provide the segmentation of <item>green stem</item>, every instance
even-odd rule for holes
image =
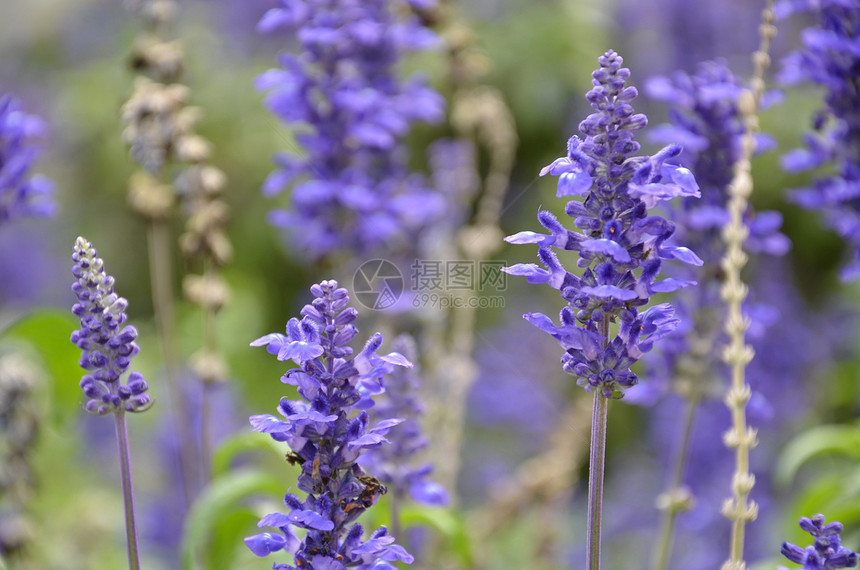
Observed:
[[[211,441],[212,441],[210,424],[211,406],[211,381],[203,381],[201,399],[201,445],[200,449],[201,457],[201,471],[204,485],[208,483],[210,478],[211,458]],[[215,312],[208,304],[203,310],[203,347],[207,354],[215,354],[216,345]],[[206,259],[204,270],[204,278],[208,278],[212,271],[210,260]]]
[[[130,453],[127,428],[124,411],[118,411],[114,413],[121,470],[122,487],[124,502],[129,566],[130,570],[140,570],[139,551],[135,515]]]
[[[698,398],[691,398],[688,402],[685,417],[681,444],[675,459],[672,482],[669,490],[670,494],[682,488],[683,478],[690,446],[693,422],[698,405]],[[664,570],[668,567],[674,535],[677,518],[680,511],[676,505],[669,504],[665,513],[657,552],[653,566],[654,570]]]
[[[201,417],[201,460],[200,468],[204,486],[208,483],[210,478],[211,460],[211,454],[210,450],[211,444],[211,436],[209,427],[211,411],[211,401],[210,396],[211,382],[202,382],[201,405],[200,411]]]
[[[190,462],[193,455],[193,440],[189,429],[188,422],[182,421],[187,409],[184,398],[175,377],[176,358],[175,353],[175,339],[173,338],[174,310],[171,257],[171,239],[169,229],[164,220],[153,220],[149,226],[147,236],[152,291],[156,325],[160,340],[165,369],[165,378],[170,398],[174,425],[179,441],[179,461],[182,475],[183,487],[186,505],[190,506],[192,494],[191,489],[192,468]]]
[[[590,454],[588,496],[588,518],[586,556],[588,570],[600,570],[600,542],[602,515],[602,505],[604,481],[605,451],[608,411],[608,399],[602,395],[601,390],[595,390],[593,403]]]
[[[396,490],[392,491],[391,512],[391,521],[392,529],[391,534],[402,546],[404,543],[404,537],[401,536],[400,509],[400,493]]]

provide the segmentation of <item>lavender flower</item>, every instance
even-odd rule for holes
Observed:
[[[10,95],[0,95],[0,225],[4,225],[13,219],[31,216],[52,216],[56,210],[51,197],[53,185],[46,177],[31,175],[30,170],[41,152],[38,142],[47,135],[47,127],[43,120],[38,117],[24,112],[16,99]]]
[[[250,418],[254,430],[269,434],[274,440],[287,442],[293,452],[287,456],[290,463],[302,465],[297,486],[309,495],[303,500],[288,492],[284,499],[290,513],[269,513],[257,525],[279,528],[280,532],[259,534],[245,538],[246,545],[260,557],[282,550],[294,555],[295,566],[275,563],[273,568],[280,570],[296,569],[337,570],[352,567],[363,569],[395,569],[388,562],[398,559],[410,564],[414,559],[388,535],[385,526],[376,530],[367,541],[362,541],[363,529],[355,520],[387,490],[378,479],[366,473],[356,461],[363,452],[388,442],[384,434],[403,419],[385,419],[370,429],[368,412],[362,410],[355,417],[349,418],[352,409],[372,405],[371,395],[382,393],[382,378],[397,366],[412,366],[401,354],[376,355],[383,339],[378,333],[371,338],[361,352],[354,356],[349,344],[357,332],[354,322],[358,314],[349,304],[348,292],[333,281],[324,281],[310,288],[315,299],[301,310],[302,319],[290,319],[286,334],[272,333],[255,340],[251,346],[264,346],[280,360],[292,360],[301,366],[285,373],[281,381],[298,387],[302,400],[281,399],[277,409],[285,421],[270,415],[257,415]],[[303,540],[299,540],[293,532],[293,526],[308,530]]]
[[[758,4],[740,0],[728,0],[721,2],[678,0],[626,0],[615,5],[615,18],[625,42],[625,52],[637,54],[629,59],[640,73],[666,73],[673,70],[693,71],[699,62],[719,56],[734,59],[745,57],[756,48],[756,25],[761,8]]]
[[[72,308],[72,312],[80,318],[81,329],[72,333],[71,341],[83,350],[79,365],[88,372],[82,379],[80,385],[89,400],[86,405],[87,412],[97,415],[113,413],[114,417],[120,463],[126,525],[129,570],[140,570],[129,442],[125,412],[143,412],[151,407],[151,399],[147,393],[148,385],[139,372],[132,372],[123,386],[120,381],[139,349],[135,341],[138,331],[130,325],[120,328],[126,320],[127,301],[113,293],[114,279],[104,271],[104,263],[91,243],[79,236],[74,247],[72,272],[77,281],[71,286],[79,301]]]
[[[394,71],[405,53],[435,46],[437,38],[414,17],[403,19],[396,16],[396,0],[281,0],[281,6],[268,11],[257,27],[262,34],[284,27],[295,31],[302,48],[301,55],[284,54],[280,58],[281,68],[267,71],[257,78],[256,88],[269,91],[265,104],[285,123],[303,125],[296,139],[305,151],[302,156],[283,153],[275,157],[279,168],[264,182],[263,193],[272,197],[292,183],[291,210],[274,210],[269,217],[272,224],[289,229],[297,244],[314,256],[321,256],[346,244],[360,252],[391,241],[404,240],[416,229],[437,217],[443,205],[438,195],[427,189],[424,179],[410,174],[402,141],[414,121],[436,121],[443,115],[443,100],[417,77],[401,82]]]
[[[391,431],[390,436],[393,445],[379,447],[371,450],[365,455],[362,464],[377,474],[378,478],[390,489],[397,500],[408,495],[416,501],[424,504],[442,506],[448,504],[448,495],[443,487],[428,478],[433,468],[430,464],[414,466],[410,460],[429,443],[423,434],[418,420],[424,411],[418,397],[420,382],[417,370],[413,368],[398,368],[389,375],[385,383],[385,394],[376,405],[374,416],[381,419],[406,418],[402,423]],[[410,335],[403,334],[397,337],[393,344],[394,350],[412,362],[418,357],[414,340]]]
[[[731,181],[733,165],[740,157],[744,127],[738,106],[738,100],[743,90],[741,80],[733,74],[723,60],[701,62],[693,76],[678,71],[670,77],[655,77],[646,84],[648,95],[671,104],[669,112],[670,124],[657,126],[650,133],[652,139],[661,142],[679,141],[684,147],[683,159],[695,173],[702,195],[701,199],[686,198],[680,201],[681,208],[672,210],[671,216],[678,226],[674,238],[681,238],[703,258],[706,264],[718,265],[724,249],[720,232],[729,221],[727,187]],[[790,246],[788,239],[777,231],[782,223],[781,213],[773,211],[754,213],[750,210],[746,214],[750,234],[745,244],[750,251],[781,255],[787,252]],[[773,148],[776,144],[772,137],[759,132],[756,143],[759,151]]]
[[[89,399],[86,405],[87,412],[98,415],[125,412],[141,412],[150,408],[152,401],[147,393],[148,385],[139,372],[131,372],[125,384],[120,383],[121,376],[128,370],[132,358],[140,351],[138,345],[134,342],[138,334],[136,328],[131,325],[122,326],[127,318],[125,311],[128,304],[125,299],[117,296],[114,291],[114,278],[105,272],[103,259],[97,257],[97,252],[90,242],[78,236],[72,258],[74,263],[73,274],[77,280],[72,287],[79,301],[72,308],[72,312],[80,318],[81,329],[72,333],[71,341],[83,350],[79,365],[88,372],[82,379],[80,384],[84,393]]]
[[[523,231],[505,239],[512,244],[537,243],[544,270],[535,264],[519,264],[503,269],[509,274],[526,276],[530,283],[547,283],[558,290],[569,305],[562,309],[560,326],[541,313],[528,313],[523,317],[558,340],[565,352],[562,358],[563,370],[578,377],[577,383],[589,391],[598,390],[607,398],[622,398],[623,390],[638,383],[630,367],[661,338],[673,330],[679,323],[670,304],[660,304],[639,313],[653,293],[674,291],[694,282],[674,279],[655,281],[663,259],[676,259],[699,266],[703,263],[690,249],[665,244],[675,226],[660,216],[648,215],[646,210],[660,201],[679,196],[699,196],[698,186],[689,170],[666,161],[682,152],[680,145],[669,145],[653,156],[632,156],[640,147],[633,135],[647,124],[646,116],[634,113],[630,101],[637,96],[637,88],[625,86],[630,71],[622,67],[622,58],[611,50],[599,58],[600,68],[593,73],[593,88],[586,96],[595,112],[579,125],[584,141],[574,135],[568,142],[568,156],[559,158],[540,172],[560,175],[557,196],[585,196],[584,201],[571,200],[565,209],[580,232],[568,230],[548,211],[540,211],[538,219],[551,235]],[[585,269],[580,278],[565,270],[551,248],[578,251],[578,266]],[[619,331],[610,341],[607,337],[609,321],[619,323]]]
[[[838,0],[795,0],[779,3],[778,12],[781,17],[797,12],[810,12],[818,19],[818,26],[806,29],[802,36],[805,48],[789,55],[784,61],[779,79],[785,84],[811,81],[825,88],[825,108],[813,116],[813,132],[804,135],[806,148],[793,150],[783,156],[783,168],[789,172],[802,172],[829,164],[836,173],[817,176],[810,187],[798,189],[791,196],[802,207],[823,212],[829,225],[846,240],[853,251],[853,258],[841,273],[844,279],[860,278],[860,210],[855,199],[860,187],[860,109],[857,104],[857,78],[860,73],[860,52],[857,47],[860,37],[860,4]]]
[[[733,165],[741,156],[741,140],[745,130],[738,106],[742,90],[741,82],[722,61],[702,62],[694,76],[677,71],[670,78],[658,77],[649,81],[645,88],[651,96],[671,104],[669,114],[671,123],[658,126],[651,131],[651,138],[662,142],[679,141],[684,144],[684,159],[694,169],[702,194],[701,199],[683,198],[676,207],[669,207],[668,214],[677,227],[672,239],[679,239],[696,251],[704,261],[704,268],[699,272],[703,282],[693,290],[679,296],[676,304],[677,314],[685,322],[663,345],[664,362],[651,362],[666,369],[664,377],[693,382],[696,400],[707,390],[701,380],[718,367],[718,351],[712,350],[714,339],[720,335],[724,309],[719,290],[723,275],[722,260],[726,248],[721,232],[730,219],[728,208],[728,187],[731,181]],[[749,231],[745,244],[750,251],[779,255],[786,253],[790,247],[789,239],[778,231],[782,222],[781,213],[772,211],[754,213],[750,207],[745,213],[745,224]],[[771,148],[775,143],[768,135],[758,134],[758,149]],[[690,378],[690,368],[681,361],[691,361],[697,373],[697,378]],[[681,271],[674,276],[690,279],[693,274]],[[687,372],[679,373],[681,367],[687,367]],[[646,400],[647,394],[636,396]],[[692,345],[698,346],[693,355]]]
[[[814,545],[803,548],[787,542],[782,544],[781,553],[791,561],[803,565],[804,570],[827,570],[845,568],[853,568],[857,566],[857,554],[841,545],[840,535],[844,526],[838,522],[833,522],[825,525],[825,517],[819,513],[811,518],[801,517],[799,523],[800,527],[815,538]]]

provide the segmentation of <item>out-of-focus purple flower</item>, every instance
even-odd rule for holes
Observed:
[[[409,172],[403,139],[414,121],[437,121],[443,116],[444,102],[439,94],[426,86],[421,78],[398,79],[396,67],[406,53],[436,46],[438,38],[415,17],[400,18],[396,0],[281,0],[280,6],[267,12],[257,26],[262,34],[285,28],[294,31],[301,46],[301,55],[281,54],[280,68],[267,71],[257,78],[256,88],[267,91],[266,104],[270,111],[287,124],[301,126],[295,137],[305,153],[277,155],[278,168],[263,184],[263,194],[273,196],[292,186],[290,210],[274,210],[268,217],[273,224],[288,229],[299,247],[318,257],[343,246],[360,253],[385,243],[404,242],[412,232],[438,217],[444,204],[437,193],[429,189],[424,179]]]
[[[836,173],[815,177],[811,186],[793,191],[792,198],[803,207],[823,212],[829,225],[848,242],[854,257],[842,271],[843,280],[860,278],[860,209],[857,198],[860,194],[860,107],[857,103],[857,78],[860,73],[860,5],[842,0],[785,0],[778,5],[778,14],[784,17],[797,12],[811,12],[818,22],[817,26],[806,29],[801,36],[805,47],[785,57],[779,78],[785,85],[809,80],[825,88],[825,107],[813,116],[813,131],[804,136],[806,148],[792,150],[781,158],[783,167],[787,172],[801,172],[829,164]]]
[[[388,563],[398,559],[410,564],[414,559],[388,535],[385,526],[378,529],[364,542],[362,525],[353,522],[387,490],[383,484],[360,467],[357,460],[365,451],[389,443],[384,434],[404,420],[393,418],[382,420],[371,428],[368,413],[363,410],[352,418],[349,413],[372,392],[382,392],[382,377],[392,371],[394,366],[412,366],[400,353],[376,354],[383,338],[377,333],[356,356],[349,344],[357,332],[354,322],[358,314],[349,304],[348,292],[333,281],[324,281],[311,287],[315,300],[303,308],[301,321],[291,320],[287,335],[271,334],[254,341],[251,346],[265,346],[281,360],[292,360],[301,366],[286,372],[281,381],[297,386],[302,400],[281,399],[278,409],[284,420],[271,415],[257,415],[249,418],[254,430],[269,434],[276,441],[287,442],[293,452],[288,455],[289,462],[302,464],[297,487],[309,495],[302,501],[290,492],[284,497],[289,513],[270,513],[257,524],[261,527],[273,527],[280,530],[247,537],[244,543],[257,555],[262,557],[283,550],[293,555],[295,566],[275,563],[273,568],[330,570],[356,567],[363,570],[394,568]],[[299,541],[291,527],[303,528],[308,532]],[[292,343],[303,343],[302,349],[289,349]]]
[[[680,196],[700,196],[698,185],[690,171],[668,161],[682,152],[678,144],[669,145],[652,156],[634,156],[640,148],[634,134],[648,123],[645,115],[635,113],[630,103],[638,94],[635,87],[625,85],[631,71],[622,67],[623,59],[611,50],[599,58],[600,67],[593,73],[593,88],[585,95],[594,110],[578,127],[586,139],[573,136],[568,143],[568,153],[540,171],[559,176],[557,196],[585,196],[567,203],[566,211],[579,231],[568,230],[550,213],[542,210],[537,217],[550,235],[524,231],[505,238],[510,244],[537,243],[543,269],[535,264],[518,264],[502,269],[509,274],[525,276],[530,283],[546,283],[559,290],[567,305],[561,310],[559,326],[542,313],[529,313],[523,316],[534,325],[552,335],[566,351],[561,360],[565,371],[578,377],[577,383],[589,391],[598,390],[608,398],[622,398],[623,390],[638,383],[630,366],[679,323],[670,304],[658,305],[640,313],[638,308],[647,304],[652,294],[675,291],[695,282],[675,279],[656,281],[663,259],[675,259],[699,266],[703,262],[689,249],[664,243],[674,233],[674,224],[646,211],[661,201]],[[565,270],[552,248],[579,252],[578,266],[585,269],[581,278]],[[621,328],[615,338],[606,338],[607,322],[618,322]]]
[[[418,452],[427,446],[428,441],[422,432],[419,420],[424,410],[418,396],[420,382],[417,368],[398,367],[385,379],[385,393],[376,403],[373,415],[375,419],[385,420],[395,418],[406,418],[401,424],[393,428],[388,435],[392,445],[381,446],[370,450],[362,457],[362,465],[372,472],[398,497],[410,496],[417,502],[430,505],[445,506],[448,502],[448,493],[443,487],[429,478],[432,468],[431,464],[414,465],[413,459]],[[394,350],[413,363],[417,358],[417,352],[413,338],[405,334],[396,338],[393,344]]]
[[[749,562],[771,558],[772,550],[767,548],[769,530],[784,516],[779,510],[785,501],[773,484],[773,469],[793,425],[809,411],[809,378],[820,374],[822,363],[837,362],[855,336],[847,325],[851,317],[844,307],[807,307],[795,288],[785,258],[767,257],[762,259],[751,285],[751,295],[745,310],[751,320],[749,341],[756,353],[747,370],[753,392],[747,411],[751,425],[755,425],[760,443],[751,459],[750,469],[756,476],[754,498],[760,507],[756,524],[750,527],[745,555]],[[724,376],[725,370],[721,365],[705,356],[700,363],[711,375],[697,382],[692,377],[685,379],[684,389],[699,388],[702,400],[696,410],[691,433],[683,481],[695,500],[690,510],[678,514],[675,543],[679,545],[672,554],[671,568],[717,568],[725,558],[724,545],[730,540],[730,530],[719,510],[724,500],[724,482],[731,478],[734,467],[731,450],[722,449],[722,434],[732,426],[722,400],[726,390],[716,379]],[[659,393],[660,399],[649,412],[650,449],[664,472],[671,473],[682,439],[681,421],[689,404],[688,399],[675,394]],[[673,339],[666,338],[657,357],[671,358],[671,364],[662,369],[659,359],[651,358],[646,361],[649,376],[677,382],[681,372],[691,373],[678,365],[677,355],[684,352],[666,349]],[[707,352],[716,352],[714,339],[706,342]],[[679,300],[679,307],[696,307],[687,299]],[[632,400],[644,385],[632,389],[629,395]],[[631,519],[639,520],[643,515],[630,514]]]
[[[734,163],[739,159],[744,128],[738,107],[738,100],[742,90],[741,82],[722,61],[702,62],[693,76],[678,71],[670,77],[655,77],[646,84],[646,90],[652,97],[669,103],[670,123],[658,126],[651,131],[651,137],[659,142],[680,141],[684,144],[683,158],[695,171],[702,195],[701,199],[684,198],[667,207],[669,219],[676,224],[676,231],[669,242],[677,238],[697,252],[703,260],[703,266],[697,273],[676,267],[674,277],[681,279],[699,279],[699,287],[683,291],[676,297],[676,312],[683,322],[662,345],[661,353],[650,359],[656,378],[666,380],[652,384],[650,393],[633,393],[632,397],[644,403],[651,402],[669,387],[669,380],[694,383],[699,396],[723,391],[721,387],[704,387],[704,379],[720,376],[723,366],[719,359],[719,352],[710,348],[722,336],[724,305],[720,295],[722,263],[725,252],[722,230],[728,222],[728,187],[731,181]],[[778,255],[784,254],[790,247],[789,239],[778,231],[782,222],[782,214],[772,211],[755,213],[750,209],[745,215],[749,235],[745,244],[750,251]],[[692,358],[702,377],[690,378],[690,371],[680,371]],[[760,133],[758,140],[760,149],[773,147],[773,139]],[[708,345],[691,356],[694,345],[700,346]]]
[[[803,548],[784,541],[780,552],[791,561],[803,565],[804,570],[834,570],[844,568],[853,568],[857,566],[857,554],[841,545],[840,535],[844,526],[838,522],[825,523],[825,516],[818,514],[811,518],[801,517],[799,521],[800,527],[814,537],[814,545]]]
[[[22,110],[19,102],[11,94],[0,95],[0,225],[4,225],[16,218],[35,216],[52,216],[55,211],[55,205],[52,199],[53,184],[45,177],[31,174],[31,170],[34,163],[41,153],[40,141],[47,136],[47,126],[43,120]]]
[[[682,239],[708,264],[718,264],[723,255],[724,247],[720,233],[729,218],[727,210],[728,194],[727,190],[733,174],[733,166],[740,156],[741,139],[745,129],[738,109],[738,99],[743,89],[740,79],[733,74],[724,61],[710,61],[700,63],[694,75],[677,72],[670,77],[654,77],[646,85],[646,91],[651,97],[668,102],[670,123],[658,126],[650,131],[651,138],[658,142],[678,142],[684,146],[682,157],[695,173],[702,196],[697,201],[686,197],[680,201],[681,207],[673,209],[670,218],[678,225],[674,238]],[[754,213],[750,211],[745,215],[750,234],[745,245],[750,251],[781,255],[789,249],[790,241],[779,230],[782,220],[781,214],[773,211]],[[774,148],[775,142],[770,136],[760,133],[757,137],[757,151]]]
[[[114,293],[114,279],[104,271],[104,263],[91,243],[79,236],[74,247],[72,272],[77,281],[71,286],[79,301],[72,308],[72,312],[80,318],[81,329],[72,333],[70,340],[83,351],[79,365],[88,372],[82,379],[80,384],[84,393],[89,399],[85,409],[92,414],[103,415],[113,412],[141,412],[151,407],[151,399],[147,393],[148,385],[139,372],[130,373],[124,385],[120,381],[139,349],[135,341],[138,335],[136,328],[130,325],[122,326],[127,319],[126,310],[128,302]]]
[[[641,73],[662,74],[677,70],[692,72],[699,62],[719,57],[748,60],[750,53],[757,48],[756,30],[761,10],[759,5],[743,0],[726,0],[722,2],[691,2],[687,0],[625,0],[616,4],[615,12],[616,20],[623,33],[617,35],[627,44],[622,47],[629,55],[628,61]]]

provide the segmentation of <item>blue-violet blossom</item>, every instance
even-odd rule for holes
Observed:
[[[11,94],[0,95],[0,226],[4,225],[15,218],[31,216],[50,216],[54,214],[55,205],[51,198],[53,184],[45,177],[31,175],[30,170],[41,152],[39,141],[47,136],[47,126],[43,120],[22,110],[19,102]]]
[[[363,452],[389,442],[384,436],[388,429],[404,421],[394,418],[383,420],[370,429],[367,410],[350,417],[353,408],[372,406],[371,397],[383,391],[382,378],[397,366],[412,366],[401,354],[376,355],[383,338],[377,332],[355,357],[349,344],[357,332],[354,322],[358,314],[349,304],[348,292],[334,281],[325,281],[310,287],[315,299],[301,310],[302,320],[294,318],[289,321],[286,334],[272,333],[255,340],[251,346],[264,346],[281,361],[292,360],[300,366],[287,371],[281,380],[297,387],[302,400],[281,399],[278,409],[284,420],[271,415],[256,415],[249,418],[254,430],[268,434],[277,441],[287,442],[292,451],[287,457],[291,463],[302,465],[297,487],[308,494],[304,501],[288,492],[284,499],[289,513],[270,513],[258,522],[258,526],[279,528],[280,532],[259,534],[245,538],[246,545],[260,557],[283,549],[294,556],[295,566],[274,563],[275,570],[341,570],[348,567],[395,570],[389,562],[398,559],[410,564],[414,559],[381,527],[363,542],[363,526],[354,522],[387,489],[358,465],[357,460]],[[301,541],[291,529],[296,526],[307,530]]]
[[[120,381],[139,349],[135,341],[139,334],[133,325],[122,326],[126,320],[127,300],[117,296],[114,290],[114,278],[105,272],[103,260],[97,256],[97,251],[85,238],[78,237],[74,247],[72,272],[76,280],[71,287],[79,300],[72,308],[73,314],[80,318],[81,328],[71,334],[71,341],[83,351],[79,365],[88,372],[81,380],[80,385],[88,400],[85,410],[96,415],[104,415],[113,412],[141,412],[151,407],[152,402],[147,392],[148,386],[142,375],[136,371],[130,373],[125,384]]]
[[[709,343],[721,333],[725,305],[720,294],[723,273],[722,262],[726,250],[721,231],[729,221],[728,188],[733,175],[733,166],[741,156],[741,140],[745,130],[738,104],[744,86],[722,60],[701,62],[694,75],[676,71],[669,77],[654,77],[646,83],[646,92],[652,97],[669,103],[669,124],[659,125],[649,131],[650,138],[659,142],[677,141],[685,146],[681,157],[693,170],[702,195],[700,199],[687,197],[666,206],[667,217],[675,224],[676,230],[669,243],[678,240],[690,247],[703,259],[704,267],[698,270],[699,286],[679,294],[675,302],[676,314],[684,322],[664,343],[660,362],[653,357],[649,364],[664,372],[666,379],[678,379],[678,359],[690,355],[690,342]],[[755,212],[750,208],[744,215],[749,234],[744,245],[750,252],[784,255],[791,245],[787,237],[779,232],[783,217],[776,211]],[[696,355],[704,372],[719,367],[719,351],[709,351],[709,355]],[[768,135],[756,133],[757,150],[773,148],[776,142]],[[651,390],[637,392],[636,397],[646,401],[660,390],[656,383],[651,383]],[[694,278],[693,270],[674,267],[673,277]],[[701,385],[698,390],[704,394],[708,387]],[[670,382],[663,382],[665,389]]]
[[[724,254],[721,231],[730,218],[727,210],[728,194],[727,190],[733,175],[733,166],[740,157],[741,139],[745,131],[738,104],[739,98],[744,89],[740,79],[733,74],[723,60],[701,62],[693,75],[677,72],[668,77],[654,77],[646,83],[646,92],[652,97],[670,103],[669,116],[670,124],[659,125],[650,131],[650,138],[658,142],[677,142],[685,147],[681,157],[695,173],[702,194],[701,199],[683,198],[680,202],[680,209],[671,211],[673,220],[677,225],[673,239],[681,239],[709,264],[719,264]],[[748,211],[745,215],[750,234],[745,245],[748,251],[782,255],[790,248],[790,241],[778,231],[782,223],[781,213],[774,211],[757,212]],[[756,133],[757,152],[776,147],[774,139],[763,133]]]
[[[832,570],[844,568],[853,568],[857,566],[857,554],[842,545],[839,534],[843,531],[843,526],[840,522],[825,523],[825,517],[819,513],[811,518],[802,517],[799,522],[800,527],[814,537],[814,545],[803,548],[787,542],[782,544],[781,553],[791,561],[803,565],[804,570]],[[778,570],[787,570],[783,566]]]
[[[396,369],[385,379],[385,393],[375,405],[373,416],[380,419],[406,418],[401,424],[392,429],[388,436],[392,444],[371,449],[362,459],[362,465],[370,470],[399,498],[408,495],[417,502],[430,505],[445,506],[448,502],[448,494],[442,486],[429,478],[433,465],[427,464],[415,466],[412,461],[416,454],[427,446],[428,440],[422,433],[419,418],[424,411],[418,393],[420,382],[417,367]],[[392,344],[392,349],[414,363],[418,355],[414,339],[408,335],[404,334],[397,337]]]
[[[269,10],[258,24],[258,32],[267,33],[284,27],[294,31],[301,46],[301,55],[281,54],[279,67],[257,77],[256,88],[268,91],[265,104],[282,122],[300,126],[295,136],[305,153],[276,155],[277,168],[263,184],[263,194],[273,196],[292,184],[291,209],[271,211],[269,219],[274,225],[286,228],[299,246],[316,258],[345,246],[362,253],[387,242],[407,242],[410,233],[438,217],[444,203],[421,177],[410,173],[403,139],[414,121],[435,122],[443,117],[444,100],[418,77],[399,80],[396,66],[406,53],[435,46],[439,39],[415,17],[398,17],[398,0],[280,0],[280,6]]]
[[[860,202],[856,199],[860,192],[860,110],[857,78],[860,74],[860,4],[843,0],[793,0],[781,2],[777,7],[778,16],[784,16],[796,12],[812,12],[819,24],[805,30],[802,35],[804,48],[791,54],[784,60],[779,79],[785,85],[809,80],[825,88],[825,107],[813,116],[813,131],[804,136],[806,148],[793,150],[782,157],[783,168],[790,172],[802,172],[830,164],[834,173],[818,175],[810,186],[796,190],[791,197],[804,208],[823,212],[829,225],[848,242],[853,258],[843,270],[842,277],[847,280],[860,278]]]
[[[510,274],[526,276],[529,283],[546,283],[559,290],[568,304],[560,312],[560,326],[541,313],[526,313],[525,319],[554,337],[566,351],[562,358],[563,370],[578,377],[577,383],[589,391],[598,390],[607,398],[622,398],[624,389],[637,384],[637,378],[629,367],[678,324],[671,304],[659,304],[640,313],[638,308],[648,303],[651,294],[674,291],[695,282],[669,278],[656,282],[663,259],[674,259],[700,266],[703,262],[690,249],[665,244],[674,231],[674,225],[663,218],[646,212],[660,201],[679,196],[699,196],[698,186],[690,170],[667,162],[681,152],[680,145],[669,145],[652,156],[632,156],[640,147],[633,135],[648,123],[645,115],[635,114],[630,102],[638,95],[635,87],[625,85],[631,71],[622,67],[623,59],[611,50],[599,58],[600,67],[593,73],[593,88],[585,95],[595,111],[578,126],[585,139],[574,136],[568,141],[568,153],[540,171],[559,176],[557,196],[584,196],[584,201],[570,200],[565,210],[580,231],[567,230],[550,212],[540,211],[537,220],[551,233],[547,235],[524,230],[505,239],[514,244],[538,243],[538,256],[546,270],[535,264],[516,264],[503,270]],[[584,269],[581,278],[565,270],[552,248],[578,252],[578,266]],[[610,341],[608,323],[619,323],[619,331]]]

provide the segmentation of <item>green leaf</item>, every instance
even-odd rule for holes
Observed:
[[[791,517],[794,521],[789,521],[791,530],[789,541],[798,544],[809,539],[809,535],[798,528],[795,522],[799,516],[811,516],[818,513],[823,513],[828,521],[841,521],[848,529],[860,519],[860,501],[855,497],[848,496],[844,490],[850,473],[838,473],[819,476],[797,497],[792,512],[795,516]]]
[[[264,451],[275,454],[283,460],[284,454],[286,448],[284,443],[275,441],[267,434],[250,431],[233,435],[223,440],[213,454],[212,461],[212,469],[213,477],[217,477],[227,472],[235,458],[242,453],[253,451]]]
[[[453,510],[435,507],[423,507],[415,505],[404,506],[400,514],[401,525],[405,528],[413,526],[427,526],[435,529],[449,541],[454,552],[467,567],[473,565],[473,556],[470,537],[468,533],[464,518],[458,513]]]
[[[42,365],[49,376],[52,420],[62,423],[81,412],[82,395],[79,386],[83,372],[77,365],[80,355],[80,349],[70,342],[70,334],[80,326],[77,320],[70,312],[55,309],[46,309],[33,312],[12,325],[3,333],[2,338],[6,340],[27,342],[40,357]]]
[[[254,528],[260,517],[256,511],[249,507],[238,506],[234,510],[222,516],[213,529],[211,539],[206,549],[206,562],[204,567],[208,570],[231,570],[235,568],[246,568],[250,566],[235,564],[233,560],[246,552],[255,557],[244,544],[243,539],[248,533],[248,528]]]
[[[856,424],[849,425],[837,425],[817,426],[807,430],[787,444],[777,464],[776,471],[776,478],[779,484],[786,485],[792,481],[801,467],[812,458],[820,454],[827,453],[841,454],[853,459],[860,459],[860,430]]]
[[[181,547],[182,567],[186,570],[202,568],[200,555],[205,549],[217,526],[240,510],[244,511],[245,507],[238,504],[240,500],[254,494],[280,495],[284,491],[282,482],[267,473],[255,470],[244,470],[226,474],[214,480],[209,486],[205,488],[196,500],[186,518]]]

